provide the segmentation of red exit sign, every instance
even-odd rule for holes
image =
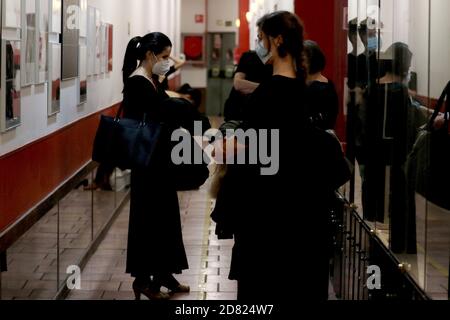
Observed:
[[[204,23],[204,15],[200,14],[196,15],[195,16],[195,22],[198,23]]]

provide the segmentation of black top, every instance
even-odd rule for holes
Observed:
[[[264,65],[257,55],[255,51],[250,51],[243,54],[235,73],[244,73],[246,76],[246,80],[257,83],[261,83],[267,80],[269,80],[273,73],[273,67],[270,65]],[[239,92],[233,87],[229,97],[225,105],[225,121],[242,120],[242,110],[247,102],[247,96]]]
[[[308,116],[313,119],[314,124],[322,129],[327,130],[335,128],[339,111],[339,102],[337,93],[334,84],[331,82],[326,83],[317,81],[313,81],[308,87],[307,94]]]

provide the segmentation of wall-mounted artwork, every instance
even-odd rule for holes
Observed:
[[[21,44],[20,40],[7,40],[1,39],[1,46],[2,74],[1,81],[1,114],[0,123],[1,131],[4,132],[20,125],[21,121],[21,83],[20,78],[21,52]]]
[[[22,3],[21,0],[2,0],[3,10],[2,9],[4,16],[3,23],[3,27],[8,28],[21,28],[21,7]]]
[[[113,70],[113,30],[113,26],[112,24],[108,24],[108,66],[107,70],[108,72],[112,72]]]
[[[80,46],[79,63],[79,75],[80,73],[79,82],[79,104],[82,104],[87,102],[87,47],[85,46]]]
[[[95,39],[95,53],[94,70],[94,74],[98,76],[101,72],[101,43],[102,45],[101,39],[102,41],[101,32],[101,28],[102,24],[101,23],[101,19],[100,10],[96,9],[95,10],[95,30],[96,34]]]
[[[87,37],[88,63],[87,61],[88,69],[88,75],[90,76],[94,75],[95,71],[96,46],[96,9],[93,7],[88,7],[88,18]]]
[[[80,0],[63,0],[62,25],[63,23],[62,34],[62,80],[66,80],[75,78],[79,76],[78,64],[79,48],[79,8]]]
[[[107,69],[108,61],[108,37],[107,32],[108,28],[106,23],[102,23],[101,26],[101,44],[100,48],[101,48],[100,60],[101,68],[100,73],[105,73]]]
[[[87,37],[87,22],[88,18],[87,17],[88,13],[88,9],[87,0],[80,0],[80,22],[79,26],[80,32],[80,37],[85,38]]]
[[[36,83],[39,84],[44,83],[48,81],[48,53],[47,55],[48,47],[49,21],[49,0],[37,0],[39,4],[37,12],[38,21],[37,32],[38,37],[37,48],[37,74]]]
[[[52,33],[56,33],[61,34],[62,30],[61,17],[62,19],[62,0],[50,0],[50,4],[51,8],[50,7],[51,17],[50,32]]]
[[[49,64],[50,66],[49,71],[50,75],[50,79],[48,87],[49,92],[48,93],[49,100],[48,107],[48,115],[50,116],[60,112],[60,103],[61,81],[61,45],[57,43],[49,43]]]
[[[36,79],[37,57],[37,48],[36,44],[37,40],[36,19],[36,0],[21,0],[22,2],[23,15],[22,18],[22,39],[23,43],[22,60],[22,69],[21,82],[22,86],[29,86],[35,83]]]

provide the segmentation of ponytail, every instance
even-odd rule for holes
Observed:
[[[139,54],[138,52],[140,45],[141,47],[142,37],[137,36],[132,39],[131,39],[127,47],[125,55],[123,69],[122,68],[123,74],[123,82],[125,83],[126,81],[136,69],[137,68],[139,57],[138,59]]]

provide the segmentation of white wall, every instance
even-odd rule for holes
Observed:
[[[181,34],[194,33],[205,34],[206,30],[207,13],[206,12],[206,0],[181,0]],[[192,87],[201,88],[207,88],[207,68],[187,65],[181,70],[181,83],[189,83]],[[203,23],[196,23],[195,18],[196,15],[203,15],[204,17]]]
[[[239,4],[238,0],[208,0],[208,19],[207,32],[238,32],[238,29],[236,25],[236,21],[239,17]],[[231,22],[231,26],[227,26],[225,22]]]
[[[121,101],[122,97],[121,91],[123,87],[121,72],[125,50],[130,38],[137,35],[143,35],[151,30],[166,32],[172,38],[175,48],[179,48],[179,21],[174,14],[174,10],[179,12],[180,0],[88,0],[88,5],[100,8],[103,22],[108,22],[114,24],[114,50],[113,73],[88,78],[88,101],[85,105],[77,106],[77,85],[75,80],[64,81],[61,86],[61,113],[47,118],[47,91],[44,85],[30,87],[22,90],[21,110],[22,120],[21,126],[11,131],[0,135],[0,156],[17,149],[25,145],[48,135],[72,123]],[[130,33],[128,33],[128,24],[130,24]]]

